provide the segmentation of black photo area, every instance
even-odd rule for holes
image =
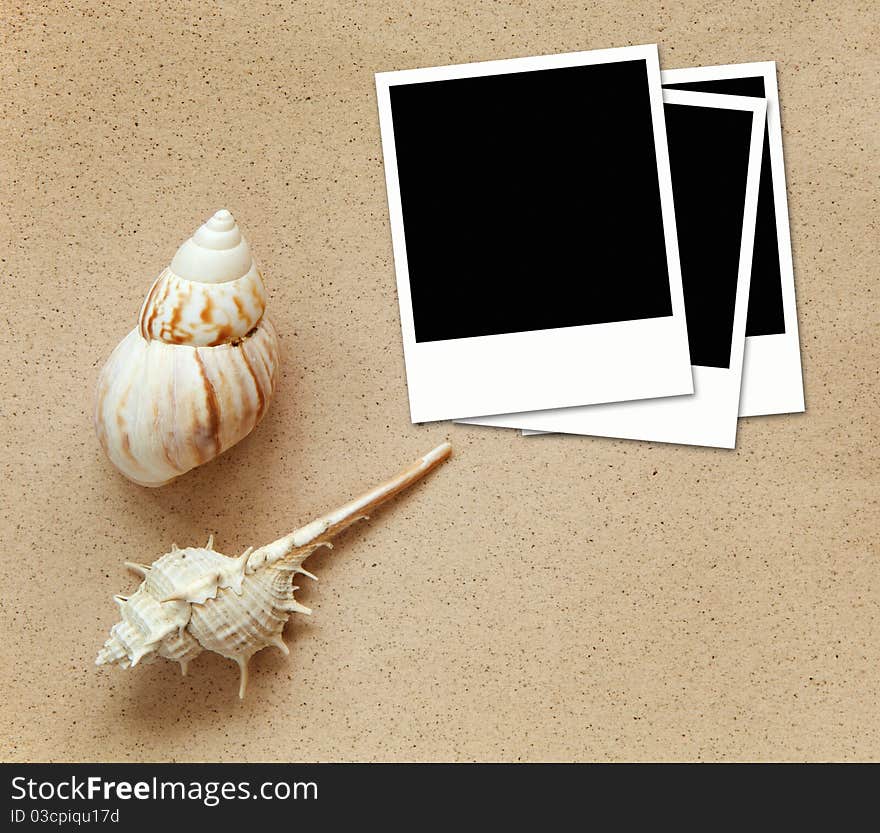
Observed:
[[[691,363],[695,365],[728,368],[730,362],[752,124],[752,112],[669,104],[664,104]]]
[[[416,341],[423,342],[668,316],[672,313],[646,61],[642,60],[393,86],[390,95]]]
[[[785,332],[781,277],[769,143],[769,132],[765,121],[763,146],[750,291],[746,331],[747,336],[781,334]],[[764,98],[766,94],[763,76],[713,80],[664,85],[664,89],[676,89]]]

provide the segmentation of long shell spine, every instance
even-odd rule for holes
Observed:
[[[315,579],[302,564],[319,546],[331,547],[330,539],[424,476],[451,456],[451,445],[444,443],[397,475],[358,498],[256,551],[249,548],[236,559],[214,552],[212,538],[203,548],[173,548],[151,565],[126,564],[144,579],[133,595],[115,597],[123,618],[113,628],[96,660],[96,665],[113,664],[126,668],[158,656],[178,662],[184,675],[190,662],[203,650],[213,651],[237,662],[241,673],[239,697],[245,697],[250,656],[270,645],[289,653],[281,635],[291,612],[308,614],[312,611],[295,600],[297,575]]]

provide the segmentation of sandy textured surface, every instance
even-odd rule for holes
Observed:
[[[114,1],[3,6],[0,57],[0,253],[3,265],[0,493],[0,658],[5,674],[0,720],[3,760],[215,760],[880,759],[880,493],[877,206],[879,112],[876,3],[611,3],[429,3],[406,9],[383,3],[162,3],[158,9]],[[735,453],[571,437],[525,438],[500,430],[409,422],[373,77],[375,71],[613,46],[659,41],[664,67],[777,59],[779,75],[808,414],[745,421]],[[101,454],[91,427],[91,396],[99,366],[134,323],[143,295],[183,239],[215,209],[233,210],[264,270],[286,365],[274,404],[258,430],[219,460],[156,492],[139,488],[119,476]],[[198,659],[186,679],[168,662],[115,673],[92,665],[116,613],[110,596],[136,586],[123,560],[153,560],[172,543],[202,544],[210,532],[230,555],[272,539],[369,486],[448,436],[457,456],[423,484],[308,563],[322,580],[300,594],[316,613],[289,626],[290,659],[266,650],[253,661],[248,700],[238,702],[235,664],[213,655]]]

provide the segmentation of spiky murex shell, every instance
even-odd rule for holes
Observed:
[[[443,443],[396,475],[353,500],[270,543],[232,559],[214,551],[211,537],[205,547],[181,549],[175,546],[152,565],[126,564],[145,578],[130,597],[115,596],[123,618],[111,628],[110,635],[97,657],[96,665],[114,664],[126,668],[158,655],[179,662],[184,674],[188,663],[204,649],[237,661],[241,671],[240,698],[245,695],[248,659],[262,648],[273,646],[289,653],[280,636],[291,612],[312,613],[294,599],[296,574],[316,578],[301,565],[318,547],[333,547],[329,540],[426,475],[451,456],[451,445]]]
[[[228,557],[209,548],[174,548],[150,566],[128,565],[146,577],[130,597],[115,596],[122,618],[111,630],[109,638],[97,656],[96,664],[117,664],[126,669],[156,655],[178,662],[185,674],[189,662],[205,649],[237,661],[242,673],[241,697],[246,686],[248,661],[253,654],[271,645],[287,653],[281,634],[290,614],[295,611],[307,614],[312,612],[293,598],[297,588],[292,581],[296,573],[309,574],[300,567],[301,558],[268,566],[256,572],[246,572],[250,549],[237,558]]]

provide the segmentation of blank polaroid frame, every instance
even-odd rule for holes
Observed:
[[[536,412],[474,421],[478,424],[524,428],[526,434],[557,432],[727,448],[735,446],[753,247],[758,198],[766,106],[764,99],[664,90],[669,147],[695,391],[693,395]]]
[[[747,324],[740,417],[805,411],[785,176],[778,90],[775,61],[667,70],[660,73],[664,88],[765,97],[767,102],[767,122],[757,220],[750,306]]]
[[[375,75],[411,413],[414,422],[692,393],[692,384],[656,44],[632,47],[383,73]],[[550,290],[542,300],[528,299],[524,291],[537,283]]]

